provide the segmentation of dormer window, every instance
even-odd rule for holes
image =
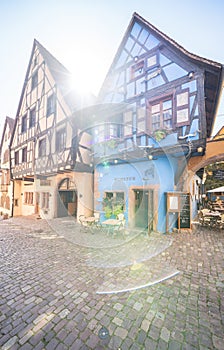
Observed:
[[[33,90],[36,86],[37,88],[38,82],[38,71],[35,71],[35,72],[32,76],[31,89]]]

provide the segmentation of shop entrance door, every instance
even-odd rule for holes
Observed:
[[[71,179],[67,178],[64,178],[60,183],[58,187],[58,194],[57,217],[74,216],[76,219],[77,215],[77,204],[78,206],[77,191],[74,183]]]
[[[154,215],[153,202],[153,190],[146,190],[136,189],[138,190],[134,190],[135,194],[135,227],[142,228],[143,230],[152,231],[153,229],[153,219]]]

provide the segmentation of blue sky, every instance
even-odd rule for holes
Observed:
[[[97,94],[134,12],[138,13],[152,24],[172,38],[189,51],[196,54],[224,64],[224,54],[223,43],[224,33],[223,24],[224,0],[191,0],[185,1],[173,0],[167,1],[155,0],[66,0],[0,0],[0,45],[1,49],[0,60],[0,131],[6,115],[15,118],[17,108],[30,56],[34,37],[53,54],[62,64],[74,74],[74,84],[81,79],[83,85],[87,85],[93,93]],[[221,115],[219,122],[224,119]]]

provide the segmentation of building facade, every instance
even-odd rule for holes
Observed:
[[[171,220],[169,227],[175,227],[177,220],[174,210],[167,219],[167,193],[178,191],[191,192],[191,182],[187,177],[187,165],[190,158],[203,154],[206,150],[206,139],[210,136],[220,89],[222,68],[221,64],[199,57],[187,51],[144,19],[135,13],[120,45],[99,94],[98,101],[98,110],[94,114],[94,120],[90,114],[89,125],[92,121],[94,177],[94,208],[101,213],[101,220],[115,215],[120,211],[125,213],[126,220],[130,227],[165,232],[167,228],[167,220]],[[190,216],[195,210],[195,201],[198,196],[189,196]]]
[[[89,135],[84,131],[79,139],[79,120],[73,117],[73,113],[86,105],[88,99],[81,98],[71,87],[71,76],[67,69],[36,40],[34,40],[32,51],[17,111],[16,119],[10,145],[11,151],[11,170],[14,183],[14,194],[13,211],[15,216],[36,214],[49,219],[55,217],[70,215],[75,217],[83,213],[87,215],[92,209],[92,186],[93,178],[89,164]]]
[[[14,119],[10,118],[11,117],[6,117],[3,129],[2,138],[0,148],[0,212],[1,216],[6,217],[12,216],[12,211],[13,205],[12,207],[13,197],[13,182],[11,181],[10,166],[10,151],[9,146],[13,128],[14,123]]]

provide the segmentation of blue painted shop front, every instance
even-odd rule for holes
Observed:
[[[107,220],[108,216],[106,210],[105,198],[111,200],[112,198],[114,204],[120,204],[125,215],[126,223],[129,227],[140,227],[144,229],[160,231],[164,233],[166,230],[166,192],[174,190],[174,180],[177,169],[177,159],[165,156],[161,156],[154,160],[149,160],[146,158],[136,161],[129,162],[117,159],[112,162],[101,163],[96,166],[95,176],[94,203],[95,210],[101,212],[101,221]]]

